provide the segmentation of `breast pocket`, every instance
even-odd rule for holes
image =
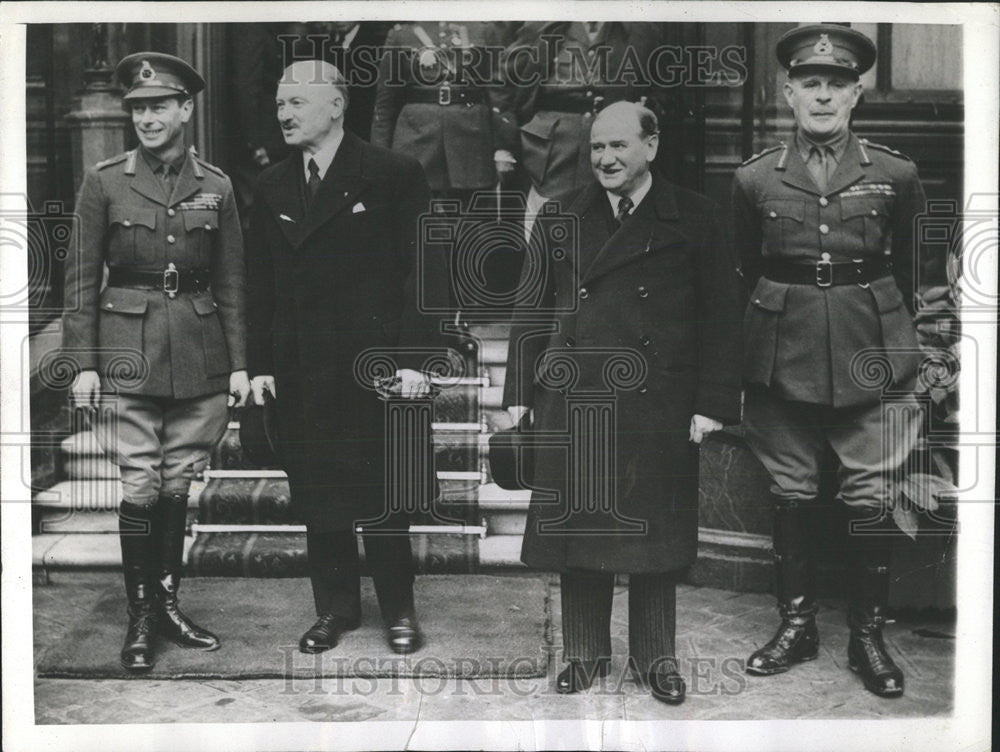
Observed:
[[[195,259],[187,263],[204,268],[210,266],[212,252],[219,227],[218,212],[211,210],[189,210],[183,212],[184,224],[187,240],[186,247],[188,252],[194,255]]]
[[[202,335],[202,345],[204,352],[205,371],[207,376],[215,376],[227,374],[231,371],[228,349],[218,312],[217,306],[210,294],[201,294],[190,297],[193,307],[198,316]]]
[[[805,211],[805,202],[797,199],[773,199],[764,201],[760,207],[765,245],[772,255],[780,255],[784,249],[795,244],[802,236]]]
[[[848,243],[852,236],[857,238],[856,245],[852,243],[849,250],[853,252],[862,251],[866,253],[879,254],[889,248],[889,237],[888,228],[889,208],[885,199],[874,198],[843,198],[841,205],[841,216],[848,233]]]
[[[109,227],[109,236],[108,261],[110,265],[127,265],[155,261],[154,255],[146,249],[154,248],[157,218],[155,209],[135,207],[124,205],[111,205],[109,209],[108,219]]]

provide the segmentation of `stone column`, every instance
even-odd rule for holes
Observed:
[[[121,31],[120,25],[114,24],[95,23],[90,27],[91,41],[86,68],[84,72],[84,87],[74,99],[74,109],[65,116],[71,133],[74,181],[74,190],[78,189],[86,169],[98,162],[122,152],[125,148],[125,132],[130,116],[122,109],[120,88],[114,80],[114,49]]]

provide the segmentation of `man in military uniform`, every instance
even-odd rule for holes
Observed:
[[[632,75],[617,75],[625,69],[625,54],[642,64],[646,63],[660,40],[661,32],[658,23],[562,22],[525,22],[507,51],[505,70],[505,107],[515,112],[520,128],[520,160],[530,180],[525,218],[525,237],[530,237],[534,216],[547,200],[592,182],[589,139],[594,115],[610,103],[623,100],[636,101],[650,93],[650,84]]]
[[[486,50],[503,48],[503,29],[494,23],[441,21],[398,24],[389,32],[381,62],[371,143],[418,158],[427,176],[434,199],[456,199],[460,211],[467,211],[474,193],[493,189],[501,178],[514,170],[518,134],[514,114],[503,109],[500,75]],[[486,261],[487,286],[499,290],[508,289],[516,280],[514,264],[520,265],[520,254],[494,255]],[[491,207],[477,203],[476,209],[490,209],[488,216],[495,217]],[[454,248],[454,253],[462,254],[463,248]],[[453,266],[461,259],[452,258]]]
[[[153,667],[156,632],[186,647],[213,650],[219,647],[218,637],[188,619],[178,608],[177,593],[180,582],[189,485],[228,426],[227,402],[242,406],[249,392],[244,343],[244,268],[241,229],[229,177],[184,149],[184,125],[193,114],[193,96],[204,88],[204,80],[186,62],[169,55],[144,51],[123,58],[115,72],[126,89],[124,105],[130,111],[140,145],[137,149],[106,160],[87,172],[77,202],[80,255],[67,261],[64,345],[79,369],[72,393],[78,404],[98,408],[92,424],[99,443],[120,468],[124,496],[119,509],[119,525],[129,622],[120,662],[127,671],[144,671]],[[105,266],[108,283],[101,289]]]
[[[735,230],[747,283],[752,289],[745,317],[744,378],[746,389],[744,420],[748,442],[771,476],[775,508],[774,545],[781,626],[773,639],[751,656],[746,669],[753,674],[772,675],[817,656],[818,638],[807,511],[816,504],[822,456],[831,447],[839,459],[839,499],[846,504],[851,522],[849,541],[848,663],[871,692],[888,698],[903,694],[903,675],[883,646],[882,629],[886,620],[892,524],[885,512],[892,490],[884,479],[908,457],[919,432],[920,412],[912,395],[919,357],[912,317],[914,305],[914,217],[924,210],[924,195],[914,164],[902,154],[858,138],[848,125],[863,88],[858,77],[875,63],[876,49],[866,36],[837,24],[795,28],[779,39],[776,56],[789,73],[783,90],[798,127],[790,141],[748,160],[737,171],[734,183]],[[890,440],[883,441],[887,424],[880,390],[865,382],[872,355],[894,397],[896,423]]]

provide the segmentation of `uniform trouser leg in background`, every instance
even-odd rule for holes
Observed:
[[[564,658],[568,661],[592,662],[611,659],[610,627],[615,576],[610,573],[578,571],[562,573],[560,577]]]
[[[645,574],[630,574],[629,579],[629,653],[637,671],[644,675],[656,670],[667,671],[676,670],[676,575],[672,573],[649,573]]]

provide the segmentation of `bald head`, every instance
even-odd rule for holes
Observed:
[[[590,141],[591,147],[591,164],[596,178],[607,191],[622,196],[629,195],[646,180],[658,148],[658,126],[655,114],[643,105],[627,102],[616,102],[601,110],[592,124]]]
[[[288,66],[279,81],[276,96],[277,114],[286,143],[313,154],[338,137],[343,127],[343,118],[348,102],[346,83],[338,69],[333,65],[321,60],[301,60]]]
[[[633,125],[643,137],[647,137],[659,134],[657,116],[648,108],[637,102],[620,101],[611,104],[601,110],[596,116],[592,127],[596,127],[603,120],[612,120],[621,125]]]

